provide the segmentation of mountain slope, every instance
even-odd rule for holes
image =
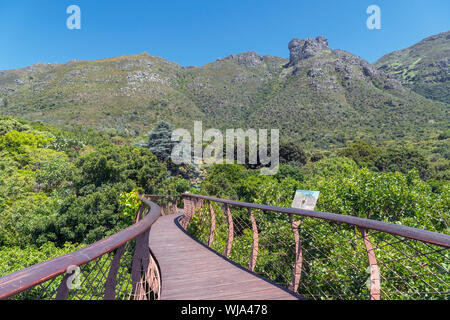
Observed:
[[[377,61],[375,65],[378,69],[390,73],[395,74],[402,83],[416,92],[428,98],[448,103],[450,103],[450,30],[443,33],[429,37],[408,48],[388,54]]]
[[[426,135],[430,134],[434,127],[445,124],[448,114],[448,107],[435,103],[402,87],[398,81],[377,70],[366,61],[342,50],[330,50],[325,39],[318,39],[292,40],[299,43],[293,48],[291,43],[291,61],[285,72],[286,77],[279,81],[280,88],[277,94],[267,101],[258,114],[254,114],[251,122],[258,121],[261,125],[276,124],[289,130],[289,135],[300,136],[304,142],[316,141],[315,146],[340,144],[349,139],[369,139],[380,140],[404,138],[413,139],[420,137],[419,131]],[[296,47],[304,48],[299,51]]]
[[[229,128],[279,128],[282,135],[300,140],[307,146],[317,148],[340,146],[348,140],[363,139],[367,140],[420,139],[442,131],[448,124],[448,105],[430,100],[405,88],[395,77],[377,69],[366,61],[347,52],[329,49],[327,38],[319,37],[301,40],[295,39],[289,43],[290,59],[268,56],[260,56],[254,52],[231,55],[200,67],[185,67],[145,53],[94,61],[72,61],[65,64],[40,64],[17,70],[0,71],[0,113],[61,124],[65,126],[80,125],[97,129],[109,129],[114,134],[142,135],[157,121],[163,119],[190,130],[194,120],[204,120],[204,127]]]
[[[288,60],[276,57],[266,56],[261,57],[254,52],[247,52],[242,54],[232,55],[200,67],[184,69],[184,89],[186,93],[202,111],[211,125],[222,128],[227,124],[232,124],[235,126],[246,126],[246,119],[265,98],[264,90],[270,82],[280,74],[282,70],[282,66],[286,64]]]
[[[72,124],[89,126],[98,129],[111,128],[131,134],[136,130],[146,127],[156,119],[165,118],[177,122],[180,111],[187,117],[192,117],[202,113],[178,89],[179,73],[182,68],[177,64],[145,54],[91,61],[74,61],[61,65],[39,65],[17,70],[0,72],[0,91],[3,96],[2,113],[19,115],[29,119],[40,120],[68,125]]]

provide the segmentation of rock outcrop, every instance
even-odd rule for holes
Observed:
[[[327,53],[331,52],[328,44],[328,40],[322,36],[318,36],[316,39],[310,38],[300,40],[296,38],[290,41],[288,47],[290,51],[290,59],[289,66],[293,66],[300,61],[319,55],[323,53]]]

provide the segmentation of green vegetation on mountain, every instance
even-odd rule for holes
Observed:
[[[309,149],[329,149],[343,146],[350,140],[384,141],[391,140],[423,140],[448,129],[448,104],[428,99],[406,88],[392,75],[379,70],[364,60],[342,50],[331,50],[325,37],[301,40],[295,39],[289,43],[290,59],[259,55],[253,52],[232,55],[200,67],[184,67],[146,53],[94,61],[72,61],[65,64],[39,64],[21,69],[0,72],[0,114],[19,116],[28,119],[54,123],[69,128],[80,126],[109,131],[112,135],[129,136],[143,136],[161,119],[192,131],[194,120],[202,120],[205,127],[214,127],[222,130],[228,128],[279,128],[282,137],[296,140]]]
[[[442,75],[448,66],[439,62],[448,43],[448,36],[437,35],[418,44],[420,59],[411,53],[395,53],[395,71],[388,62],[377,68],[362,59],[342,50],[331,50],[325,38],[294,39],[289,43],[290,59],[259,55],[253,52],[232,55],[200,67],[185,67],[145,54],[92,61],[74,61],[64,64],[40,64],[19,70],[0,71],[0,115],[0,144],[0,276],[33,264],[74,250],[101,239],[130,225],[136,212],[138,193],[178,194],[187,190],[230,199],[290,207],[296,189],[321,191],[316,209],[401,224],[448,234],[450,203],[450,161],[449,104],[442,92],[449,93]],[[181,126],[192,131],[194,120],[203,120],[203,128],[280,128],[280,168],[275,176],[261,175],[259,165],[175,165],[170,157],[174,143],[170,140],[173,129]],[[251,234],[248,229],[238,236],[230,256],[239,263],[246,263]],[[271,243],[291,232],[289,224],[279,224],[276,219],[266,219],[264,227],[268,230]],[[275,275],[269,264],[276,262],[288,266],[290,262],[266,259],[258,272],[271,278]],[[310,266],[311,281],[323,278],[323,266],[320,259]],[[201,239],[207,234],[197,216],[189,229]],[[222,251],[226,234],[218,227],[216,249]],[[328,254],[338,260],[340,254],[353,251],[350,244]],[[325,226],[306,221],[305,225],[329,233]],[[274,252],[284,252],[284,248],[274,248]],[[379,61],[391,61],[389,55]],[[355,230],[341,230],[348,235]],[[287,253],[282,259],[292,259]]]
[[[431,99],[440,101],[450,104],[450,30],[427,38],[408,48],[390,53],[384,56],[374,64],[378,69],[396,76],[403,84],[419,94]]]
[[[39,123],[32,123],[7,117],[0,117],[0,257],[11,254],[17,258],[13,265],[9,265],[10,258],[0,262],[0,276],[24,267],[73,250],[77,247],[97,241],[130,225],[131,219],[125,215],[127,199],[123,196],[131,192],[150,193],[181,193],[189,188],[189,182],[179,177],[169,175],[165,163],[159,161],[148,149],[135,146],[113,144],[111,137],[102,133],[86,132],[67,132]]]
[[[350,144],[339,150],[312,156],[291,141],[284,141],[279,153],[284,162],[275,176],[262,175],[258,169],[235,164],[206,166],[206,175],[185,180],[181,172],[166,170],[170,160],[164,155],[170,152],[164,135],[173,125],[161,121],[148,135],[149,139],[141,146],[133,146],[127,141],[102,132],[83,131],[77,132],[64,131],[41,123],[34,123],[7,117],[0,117],[0,241],[0,276],[75,250],[125,228],[133,222],[139,204],[137,193],[178,194],[199,183],[200,188],[189,191],[249,202],[290,207],[296,189],[319,190],[320,196],[317,205],[318,210],[391,222],[448,234],[449,230],[450,194],[449,181],[436,174],[429,162],[429,155],[415,152],[403,145],[375,145],[360,141]],[[256,271],[272,280],[283,274],[289,275],[291,255],[286,247],[279,245],[291,237],[289,221],[256,213],[261,231],[261,254]],[[328,269],[343,277],[352,276],[351,270],[336,269],[334,265],[318,266],[322,258],[315,255],[309,242],[305,241],[305,257],[309,264],[309,275],[305,280],[306,285],[323,282],[324,270]],[[252,238],[250,228],[237,233],[230,258],[244,266],[247,262]],[[209,233],[209,223],[197,215],[189,226],[189,230],[202,241]],[[341,264],[342,256],[353,254],[355,249],[350,245],[336,244],[336,250],[327,253],[331,260]],[[303,228],[325,234],[334,231],[326,224],[305,219]],[[222,252],[226,241],[226,230],[219,224],[213,249]],[[358,295],[366,287],[325,287],[321,289],[324,293],[339,290]],[[313,244],[325,248],[331,245],[329,238],[316,237]],[[354,230],[340,230],[340,237],[354,237]],[[224,217],[220,207],[214,206],[218,221]],[[365,255],[361,254],[355,263],[366,265]],[[422,168],[427,168],[428,177],[419,175]],[[384,288],[396,287],[394,282],[382,284]],[[155,152],[162,151],[158,158],[149,151],[150,146]],[[421,281],[415,281],[411,285],[420,287]],[[439,135],[438,143],[443,141],[444,135]],[[394,254],[387,249],[386,254]],[[436,280],[430,276],[429,282]],[[273,268],[274,263],[281,267]]]

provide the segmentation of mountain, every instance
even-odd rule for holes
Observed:
[[[279,128],[282,136],[294,138],[312,148],[327,148],[344,144],[348,140],[362,139],[379,141],[393,139],[420,139],[442,131],[448,123],[448,105],[428,99],[403,86],[396,77],[377,68],[361,58],[342,50],[332,50],[324,37],[302,39],[293,39],[288,46],[290,53],[289,59],[270,56],[261,56],[254,52],[231,55],[200,67],[185,67],[146,53],[93,61],[72,61],[65,64],[39,64],[21,69],[0,71],[0,114],[12,115],[69,126],[80,125],[100,130],[108,129],[113,134],[142,135],[161,119],[191,130],[194,120],[204,120],[204,127],[227,128]]]
[[[377,61],[375,65],[378,69],[393,74],[406,86],[418,93],[428,98],[441,101],[450,104],[450,30],[443,33],[429,37],[408,48],[388,54]]]
[[[72,61],[65,64],[40,64],[21,69],[0,72],[0,91],[3,98],[1,113],[19,115],[28,119],[39,120],[66,125],[81,125],[100,130],[111,129],[128,134],[134,134],[150,126],[156,119],[163,118],[174,119],[181,113],[187,117],[193,117],[202,112],[177,89],[182,67],[174,63],[145,54],[133,55],[93,61]]]

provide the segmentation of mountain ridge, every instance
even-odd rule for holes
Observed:
[[[396,137],[413,139],[427,136],[445,128],[448,122],[448,105],[425,98],[405,87],[395,76],[344,50],[329,48],[327,39],[321,36],[314,38],[294,39],[289,43],[290,59],[267,55],[262,56],[253,51],[229,55],[201,66],[185,66],[145,53],[95,60],[83,60],[71,61],[64,64],[40,64],[18,69],[0,71],[0,114],[17,115],[25,118],[55,123],[66,126],[81,125],[128,135],[142,135],[157,121],[163,119],[190,129],[194,120],[203,120],[207,126],[223,129],[229,127],[253,127],[280,128],[282,135],[296,139],[315,147],[339,145],[353,139],[384,140]]]
[[[403,85],[428,98],[448,103],[450,103],[450,30],[439,34],[428,37],[413,45],[404,49],[395,51],[384,56],[374,63],[378,69],[394,75],[401,81]]]

